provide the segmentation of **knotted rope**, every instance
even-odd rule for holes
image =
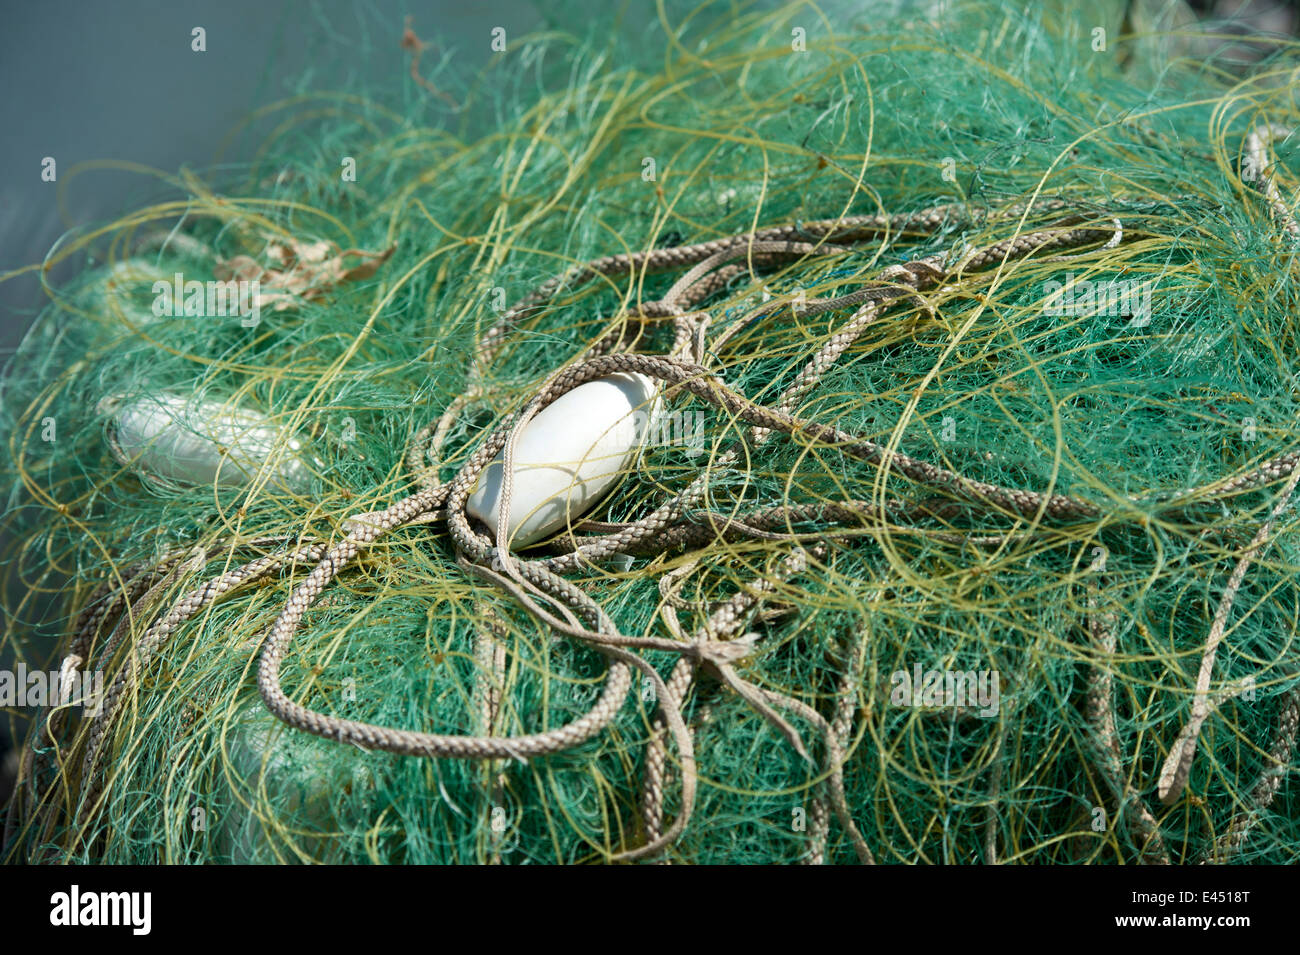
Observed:
[[[745,623],[783,579],[807,572],[827,555],[827,543],[861,529],[943,514],[952,501],[932,498],[773,506],[733,517],[702,510],[710,475],[702,473],[639,520],[621,523],[578,521],[554,543],[551,557],[521,557],[507,549],[515,443],[536,414],[573,388],[615,373],[636,372],[661,382],[664,398],[699,400],[750,426],[755,446],[778,434],[835,448],[919,487],[963,499],[971,506],[1036,526],[1109,517],[1140,520],[1189,496],[1220,498],[1290,477],[1272,516],[1242,557],[1211,631],[1191,721],[1169,755],[1160,794],[1175,797],[1186,783],[1198,731],[1208,713],[1204,684],[1240,578],[1300,480],[1300,450],[1293,450],[1213,486],[1109,502],[983,482],[795,413],[803,397],[890,305],[958,287],[967,275],[1028,257],[1106,242],[1108,248],[1138,235],[1110,215],[1111,229],[1055,200],[986,213],[946,204],[902,216],[866,216],[779,227],[708,242],[593,260],[544,283],[523,298],[482,335],[466,391],[438,419],[415,434],[406,457],[417,490],[385,508],[348,519],[341,540],[234,540],[167,555],[153,565],[135,568],[93,594],[76,625],[62,669],[71,675],[97,653],[108,660],[165,587],[221,549],[280,547],[192,589],[150,625],[129,650],[84,738],[79,815],[93,818],[106,777],[100,768],[108,733],[159,651],[200,609],[288,565],[311,563],[262,643],[257,678],[260,697],[269,711],[288,725],[340,743],[422,757],[522,762],[572,749],[600,734],[617,717],[638,670],[654,689],[657,711],[647,742],[642,799],[644,842],[612,855],[615,860],[654,856],[672,843],[689,823],[697,788],[693,734],[683,715],[684,700],[701,671],[738,694],[807,759],[809,750],[781,709],[814,726],[823,740],[825,792],[814,805],[810,862],[824,859],[829,805],[863,862],[874,860],[845,800],[842,769],[853,719],[862,648],[849,647],[832,721],[798,699],[754,685],[735,666],[758,648]],[[493,626],[477,633],[476,657],[486,662],[477,691],[480,735],[439,734],[381,726],[322,714],[286,696],[279,671],[305,613],[339,574],[378,541],[399,528],[444,524],[463,570],[500,588],[545,627],[594,648],[610,660],[603,687],[589,710],[563,727],[517,736],[496,735],[506,652]],[[728,386],[709,361],[723,343],[786,304],[760,306],[708,339],[713,317],[700,305],[752,267],[847,252],[865,239],[934,233],[951,222],[982,223],[1018,219],[1016,235],[977,250],[935,255],[889,267],[852,294],[793,305],[799,316],[852,308],[852,313],[771,406],[758,403]],[[524,316],[585,280],[670,269],[687,269],[660,300],[639,305],[578,361],[554,372],[520,411],[503,419],[448,481],[439,481],[441,452],[458,414],[483,394],[488,369]],[[679,620],[669,576],[661,584],[666,637],[625,636],[599,604],[563,575],[621,556],[652,554],[741,538],[788,541],[791,547],[772,576],[722,602],[689,637]],[[1099,767],[1119,807],[1140,801],[1123,780],[1106,676],[1099,668],[1090,682],[1088,702]],[[497,537],[484,534],[466,512],[467,499],[498,452],[504,456]],[[1147,856],[1168,861],[1151,812],[1140,806],[1128,816]],[[667,355],[632,352],[646,326],[666,320],[672,320],[675,341]],[[1103,660],[1115,651],[1114,620],[1093,602],[1089,627],[1094,649]],[[679,814],[666,828],[663,821],[670,735],[676,748],[681,785]],[[1294,746],[1299,696],[1291,694],[1273,750],[1275,763],[1285,765]],[[37,788],[38,763],[29,752],[22,766],[29,799],[46,810],[45,833],[61,810]],[[680,657],[666,680],[635,650],[675,652]],[[1264,196],[1289,237],[1298,235],[1294,222],[1270,181]],[[1060,213],[1052,225],[1028,233],[1018,231],[1031,211]],[[1275,771],[1258,786],[1256,809],[1266,808],[1279,779]],[[734,465],[743,449],[739,441],[713,458],[719,467]],[[57,713],[41,720],[40,743],[48,742],[59,729]],[[801,521],[829,525],[805,536],[781,530]],[[1244,815],[1225,839],[1238,846],[1250,823]],[[1254,132],[1247,148],[1263,154],[1263,132]],[[102,648],[95,641],[112,624]]]

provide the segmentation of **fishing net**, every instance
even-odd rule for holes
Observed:
[[[1126,32],[1117,7],[1094,22],[1069,6],[974,3],[884,13],[665,5],[644,25],[557,15],[552,30],[516,37],[471,81],[430,58],[395,63],[390,89],[306,94],[262,111],[271,130],[248,169],[170,179],[184,194],[65,238],[42,265],[73,264],[7,371],[4,405],[8,529],[5,651],[33,670],[103,675],[103,698],[32,709],[5,702],[24,756],[6,827],[6,858],[82,862],[1037,862],[1294,862],[1300,854],[1300,805],[1294,788],[1300,547],[1291,499],[1300,470],[1296,49],[1283,45],[1251,68],[1186,57],[1178,35]],[[536,547],[512,550],[464,510],[482,469],[550,402],[598,378],[637,372],[656,382],[658,438],[641,443],[608,496]],[[197,483],[129,436],[123,410],[171,401],[197,448],[217,449],[218,472]],[[260,279],[259,317],[156,306],[176,274],[188,281]],[[256,467],[205,434],[259,421]]]

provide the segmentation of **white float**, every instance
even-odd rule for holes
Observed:
[[[311,471],[306,462],[303,440],[295,435],[287,436],[264,417],[222,402],[201,402],[175,395],[161,394],[128,400],[112,395],[100,402],[99,412],[113,415],[108,426],[109,445],[119,462],[158,478],[188,485],[239,487],[249,485],[275,454],[268,483],[302,491],[309,485]]]
[[[594,505],[633,462],[637,452],[658,425],[661,409],[655,380],[637,373],[618,373],[580,385],[552,402],[524,426],[515,447],[512,491],[508,537],[510,550],[523,548],[569,525]],[[485,468],[467,502],[467,512],[497,533],[504,452]]]

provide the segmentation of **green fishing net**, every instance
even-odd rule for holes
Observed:
[[[141,664],[132,650],[176,602],[207,580],[300,540],[341,541],[347,517],[384,508],[415,486],[407,455],[418,433],[459,401],[434,467],[449,481],[502,420],[682,275],[649,269],[567,284],[523,315],[473,384],[482,336],[533,288],[583,262],[840,217],[944,210],[930,230],[900,228],[828,255],[747,259],[701,303],[714,331],[759,312],[725,341],[706,334],[707,364],[750,401],[773,405],[855,311],[799,306],[852,293],[904,263],[961,255],[1079,215],[1100,237],[1078,249],[1021,251],[889,303],[789,411],[987,484],[1088,500],[1096,513],[1066,519],[978,504],[956,486],[921,482],[805,431],[759,438],[734,411],[679,393],[667,398],[683,433],[645,446],[590,518],[634,522],[704,474],[698,511],[737,518],[766,508],[902,500],[926,505],[905,517],[789,515],[760,534],[716,533],[569,574],[627,636],[667,638],[665,607],[694,633],[724,601],[768,582],[742,622],[753,649],[733,666],[746,683],[813,708],[841,738],[838,766],[807,711],[783,710],[807,755],[753,702],[702,669],[683,702],[699,782],[689,820],[655,859],[687,863],[854,862],[863,856],[832,806],[834,785],[875,862],[1297,862],[1300,808],[1294,781],[1300,543],[1290,505],[1252,542],[1284,498],[1289,470],[1231,485],[1300,446],[1299,243],[1285,223],[1296,208],[1298,50],[1285,44],[1250,69],[1193,56],[1178,33],[1143,32],[1113,7],[958,3],[877,11],[714,4],[606,14],[558,14],[542,33],[511,35],[480,76],[464,77],[426,57],[412,74],[393,23],[389,88],[306,93],[262,111],[268,131],[250,167],[170,180],[184,195],[66,237],[43,265],[73,264],[6,372],[3,413],[7,522],[5,654],[33,669],[60,669],[79,616],[128,592],[79,665],[106,680],[138,668],[121,707],[106,720],[72,704],[41,712],[4,702],[25,757],[6,831],[5,858],[81,862],[601,862],[647,842],[642,796],[658,692],[640,672],[612,722],[590,740],[541,757],[486,760],[412,758],[313,735],[280,722],[258,695],[258,648],[315,560],[301,559],[205,605]],[[553,630],[492,582],[466,572],[443,522],[399,528],[365,551],[307,610],[279,673],[287,696],[327,716],[431,733],[514,736],[562,727],[593,708],[612,664],[595,647]],[[115,409],[160,395],[258,414],[281,435],[270,463],[298,455],[304,480],[187,484],[125,459],[113,443]],[[274,291],[254,324],[230,316],[155,314],[155,281],[225,279],[252,263]],[[1199,725],[1188,780],[1162,800],[1160,778],[1188,723]],[[662,826],[683,814],[683,755],[667,738]],[[923,692],[927,673],[969,675],[995,695],[963,700]],[[663,355],[675,341],[670,322],[649,323],[634,350]],[[103,758],[85,771],[86,735],[100,723]],[[636,650],[666,678],[679,653]],[[1207,681],[1197,677],[1226,601]],[[1266,169],[1246,141],[1266,126]],[[490,727],[481,720],[485,692],[497,701]]]

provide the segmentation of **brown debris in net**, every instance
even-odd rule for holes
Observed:
[[[264,266],[251,256],[239,255],[219,261],[214,268],[214,276],[221,281],[256,281],[259,286],[253,303],[256,307],[282,311],[296,307],[305,301],[322,297],[336,286],[372,277],[391,256],[396,247],[392,246],[380,253],[354,249],[340,250],[335,243],[323,240],[314,242],[270,237],[264,255],[269,264]],[[357,264],[347,265],[348,257],[361,259]]]
[[[415,82],[429,92],[443,99],[455,109],[459,110],[462,106],[448,93],[440,89],[422,76],[419,71],[419,62],[423,52],[429,45],[422,41],[413,30],[411,25],[413,17],[408,15],[405,21],[404,29],[400,44],[401,48],[411,54],[410,67],[410,75]]]

